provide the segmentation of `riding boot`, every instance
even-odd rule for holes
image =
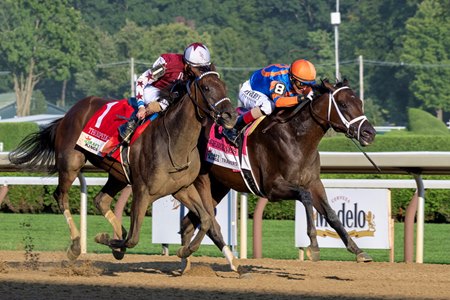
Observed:
[[[237,147],[237,139],[240,134],[241,130],[248,124],[252,122],[263,115],[263,113],[260,108],[261,107],[254,107],[249,111],[248,111],[242,115],[237,119],[236,123],[232,129],[228,129],[224,128],[222,133],[231,143]]]
[[[129,143],[134,132],[138,124],[138,121],[135,113],[130,118],[127,123],[125,123],[120,126],[119,127],[119,134],[123,141],[127,143]]]

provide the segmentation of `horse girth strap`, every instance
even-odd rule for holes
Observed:
[[[289,121],[291,119],[305,106],[312,101],[310,100],[306,100],[297,105],[296,107],[290,114],[285,117],[282,117],[283,111],[278,111],[277,113],[271,121],[261,132],[265,133],[273,126],[278,123],[285,123]]]

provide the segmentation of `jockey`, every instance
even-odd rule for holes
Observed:
[[[138,121],[145,119],[145,117],[157,112],[163,111],[169,106],[169,102],[165,99],[159,97],[160,91],[177,80],[181,80],[191,77],[197,77],[211,68],[210,53],[207,47],[200,43],[193,43],[186,47],[183,54],[167,53],[162,55],[154,62],[153,66],[144,72],[136,81],[136,98],[138,107],[138,111],[133,114],[128,122],[119,127],[119,134],[123,141],[129,142],[131,136],[138,124]]]
[[[224,129],[223,134],[229,141],[236,145],[236,140],[240,131],[249,123],[264,115],[270,115],[273,111],[275,107],[290,107],[298,104],[306,99],[312,100],[313,94],[312,85],[315,85],[316,73],[314,65],[306,59],[300,59],[294,61],[291,65],[281,64],[273,64],[254,72],[248,81],[244,82],[240,90],[239,97],[240,106],[247,108],[249,111],[239,117],[233,129]]]

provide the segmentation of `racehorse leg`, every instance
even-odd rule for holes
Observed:
[[[194,184],[201,197],[203,205],[212,220],[211,227],[207,234],[214,243],[222,252],[230,265],[231,270],[237,271],[237,262],[228,246],[224,241],[220,227],[215,217],[215,213],[214,209],[228,192],[230,189],[218,183],[214,185],[214,197],[211,193],[211,183],[208,175],[201,175],[196,180]],[[195,214],[190,211],[183,219],[181,223],[180,230],[182,241],[182,246],[188,245],[191,240],[196,228],[200,224],[200,220]],[[185,267],[186,271],[190,264],[189,257],[182,259],[182,263]]]
[[[115,237],[125,239],[126,235],[126,231],[116,216],[111,209],[111,203],[115,195],[127,185],[126,183],[121,181],[110,175],[107,182],[100,192],[98,193],[94,199],[95,206],[111,224],[113,228]],[[96,235],[95,240],[98,243],[106,245],[110,245],[110,237],[108,233],[100,233]],[[126,252],[126,248],[113,248],[112,251],[113,256],[118,260],[122,260]]]
[[[200,196],[193,184],[183,189],[172,195],[180,202],[199,217],[200,221],[200,226],[199,230],[197,234],[194,238],[189,244],[182,247],[177,251],[177,255],[181,258],[185,258],[189,256],[194,252],[198,250],[202,240],[210,228],[211,226],[211,219],[209,215],[203,206]]]
[[[82,166],[84,165],[84,156],[80,153],[73,150],[71,153],[65,153],[58,156],[57,165],[58,165],[59,173],[58,185],[53,195],[58,204],[60,210],[66,219],[70,232],[71,244],[67,250],[67,255],[70,260],[74,260],[78,258],[81,253],[80,237],[80,233],[71,215],[69,203],[69,191]]]
[[[146,214],[148,207],[152,203],[162,195],[150,195],[147,188],[142,184],[137,184],[137,183],[133,185],[132,189],[133,199],[132,197],[130,216],[130,228],[127,236],[125,240],[110,240],[110,248],[133,248],[138,244],[139,240],[140,230]]]
[[[313,204],[317,211],[324,216],[327,222],[338,234],[346,247],[348,251],[356,255],[357,262],[371,262],[373,259],[365,252],[359,248],[353,240],[348,234],[343,225],[338,218],[336,213],[331,207],[328,202],[325,190],[321,181],[319,181],[311,186],[311,190],[313,197]]]
[[[320,258],[320,251],[317,240],[317,235],[315,226],[314,221],[312,196],[310,191],[305,189],[304,188],[280,178],[274,184],[271,190],[269,195],[267,195],[269,199],[296,199],[304,205],[306,213],[307,225],[307,233],[310,240],[310,244],[307,248],[307,254],[310,260],[314,261],[318,261]]]
[[[314,222],[314,216],[312,200],[312,196],[310,192],[302,189],[299,193],[299,197],[298,200],[304,205],[306,214],[307,226],[307,234],[310,239],[310,246],[307,247],[306,253],[308,257],[311,261],[320,261],[320,251],[317,240],[317,235],[316,228]]]

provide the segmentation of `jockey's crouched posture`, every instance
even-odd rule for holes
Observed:
[[[303,59],[294,61],[291,65],[281,64],[274,64],[256,71],[251,75],[250,79],[243,83],[239,93],[239,106],[249,109],[249,111],[239,117],[233,129],[224,129],[223,133],[226,138],[236,146],[236,140],[240,132],[247,124],[264,115],[270,115],[273,111],[275,107],[288,107],[296,105],[307,98],[312,100],[313,95],[313,91],[311,86],[315,84],[316,72],[314,65],[310,62]]]
[[[136,98],[138,107],[138,111],[133,113],[128,122],[119,127],[119,134],[123,141],[128,143],[140,120],[144,119],[151,114],[165,110],[169,105],[169,101],[160,97],[160,91],[171,84],[178,80],[183,80],[190,77],[198,77],[202,73],[210,70],[211,66],[210,53],[207,47],[200,43],[194,43],[186,47],[183,54],[167,53],[162,55],[154,62],[153,66],[143,73],[136,81]]]

